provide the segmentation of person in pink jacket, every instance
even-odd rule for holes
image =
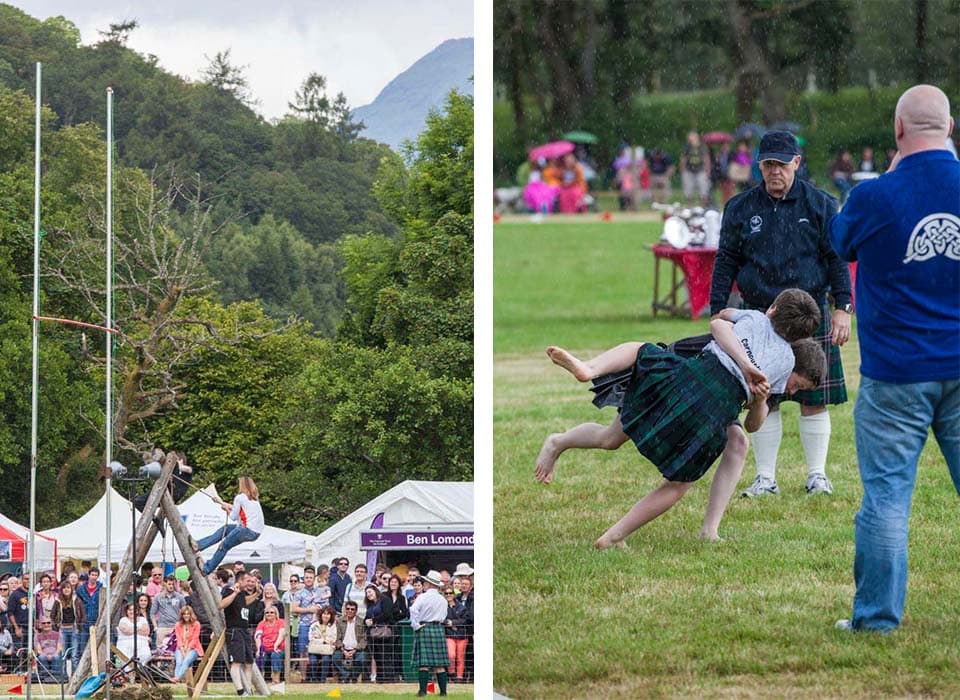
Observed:
[[[177,647],[175,653],[175,670],[172,682],[179,683],[183,677],[197,659],[203,656],[204,651],[200,641],[201,626],[191,605],[187,605],[180,610],[179,619],[174,628],[174,633],[176,637]]]

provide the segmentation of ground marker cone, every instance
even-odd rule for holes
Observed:
[[[339,688],[335,688],[326,694],[326,697],[337,698],[341,697],[341,692]]]
[[[23,688],[21,684],[8,689],[8,694],[14,694],[19,695],[23,694]]]

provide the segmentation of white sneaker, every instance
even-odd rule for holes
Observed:
[[[828,478],[823,474],[814,474],[807,478],[805,486],[806,493],[811,495],[822,494],[832,494],[832,485]]]
[[[837,630],[846,631],[853,631],[852,623],[852,619],[840,619],[834,625]]]
[[[750,498],[758,497],[769,494],[778,494],[779,490],[775,480],[761,475],[757,475],[753,483],[745,490],[741,493],[741,497]]]

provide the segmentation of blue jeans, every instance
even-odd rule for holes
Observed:
[[[833,178],[833,183],[837,188],[839,192],[839,199],[841,203],[844,203],[849,195],[849,193],[853,186],[853,182],[848,178],[842,177]]]
[[[212,558],[204,563],[204,574],[208,575],[215,570],[230,549],[243,543],[256,540],[260,534],[245,527],[230,523],[197,542],[198,548],[202,551],[215,544],[220,543]]]
[[[324,683],[331,674],[333,669],[332,666],[333,655],[327,655],[309,654],[309,663],[311,667],[311,678],[319,681],[320,683]],[[319,675],[317,675],[317,669],[319,669]]]
[[[275,674],[280,674],[283,667],[284,651],[263,651],[258,660],[258,665],[263,670],[269,669]]]
[[[45,669],[58,681],[62,679],[63,659],[59,654],[54,654],[49,660],[46,656],[40,655],[37,656],[38,668],[38,673],[42,675],[42,670]]]
[[[855,518],[855,551],[854,574],[856,589],[853,604],[852,628],[888,632],[901,623],[906,592],[908,524],[918,460],[931,427],[946,462],[956,490],[960,495],[960,380],[904,384],[893,384],[862,377],[854,412],[856,443],[860,473],[864,491],[861,507]]]
[[[334,652],[332,659],[333,663],[337,670],[339,678],[343,682],[355,682],[360,676],[366,672],[366,656],[364,651],[356,651],[350,663],[345,659],[343,651],[339,649]]]
[[[296,644],[297,657],[303,658],[307,658],[307,649],[309,641],[309,630],[310,626],[309,624],[305,625],[301,624],[298,628],[298,634]]]
[[[197,649],[189,649],[185,654],[179,647],[175,652],[175,666],[174,677],[182,679],[186,673],[192,666],[199,656]]]
[[[64,662],[68,659],[72,661],[71,672],[76,669],[79,661],[80,653],[80,641],[81,633],[77,628],[61,627],[60,633]]]

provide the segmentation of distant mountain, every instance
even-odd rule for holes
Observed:
[[[353,110],[354,119],[363,121],[367,127],[360,135],[387,144],[396,150],[405,139],[414,139],[423,130],[425,118],[431,108],[441,107],[447,94],[454,88],[466,94],[473,94],[473,38],[447,40],[396,77],[386,86],[371,104]]]

